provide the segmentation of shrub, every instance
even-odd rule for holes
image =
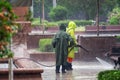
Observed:
[[[57,21],[67,19],[68,12],[66,8],[62,6],[58,6],[54,8],[50,11],[49,15],[50,17],[53,21]]]
[[[8,2],[6,1],[8,0],[0,0],[0,58],[9,57],[13,57],[13,53],[9,47],[7,47],[11,45],[11,41],[13,34],[15,34],[17,31],[18,27],[16,23],[14,23],[14,22],[17,17],[13,11],[12,9],[12,5]]]
[[[51,41],[53,39],[40,39],[39,44],[39,50],[43,52],[52,52],[53,50],[53,46],[52,48]]]
[[[77,26],[81,26],[92,25],[93,24],[92,20],[73,20],[76,24]],[[56,22],[59,24],[64,23],[62,24],[66,24],[66,27],[68,25],[69,21],[72,21],[70,20],[62,20],[64,21],[60,21]]]
[[[120,36],[115,36],[116,41],[119,42],[120,42]]]
[[[108,21],[109,19],[109,24],[116,25],[120,24],[120,8],[114,8],[112,12],[110,13],[109,14]]]
[[[74,20],[75,23],[79,26],[92,25],[93,24],[92,20]]]
[[[40,25],[41,23],[40,18],[33,18],[32,23],[32,25]]]
[[[67,26],[69,22],[70,21],[72,20],[62,20],[54,22],[50,22],[46,20],[44,20],[44,24],[45,28],[51,27],[55,27],[56,26],[57,27],[61,24],[65,24]],[[79,28],[79,26],[81,26],[92,25],[93,23],[93,21],[91,20],[73,20]],[[33,27],[35,25],[41,25],[40,20],[39,18],[34,18],[32,22]]]
[[[107,71],[102,71],[98,73],[98,80],[120,80],[120,71],[118,70],[105,70]]]

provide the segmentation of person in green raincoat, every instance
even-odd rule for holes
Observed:
[[[69,46],[68,42],[73,42],[72,38],[69,36],[71,35],[69,35],[65,32],[66,30],[66,26],[63,24],[61,24],[59,28],[60,29],[55,35],[52,40],[52,44],[54,49],[55,47],[56,59],[56,73],[60,73],[59,70],[60,70],[60,66],[62,66],[62,71],[61,69],[62,73],[66,73],[65,69],[66,69],[67,62],[68,52],[68,46]]]
[[[69,46],[68,53],[67,64],[67,68],[65,69],[69,70],[73,70],[72,65],[73,57],[74,59],[75,55],[74,46],[77,45],[77,41],[75,37],[75,30],[76,26],[75,22],[71,21],[68,23],[68,26],[66,30],[67,33],[71,36],[74,41],[74,43],[70,48]]]

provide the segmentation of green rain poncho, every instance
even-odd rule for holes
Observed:
[[[53,39],[52,42],[53,47],[55,48],[56,58],[56,66],[63,65],[61,64],[66,65],[68,54],[68,45],[69,47],[68,42],[73,40],[72,39],[67,33],[66,33],[64,29],[59,29],[61,30],[57,33],[56,34]]]

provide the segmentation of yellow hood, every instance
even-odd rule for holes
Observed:
[[[70,21],[68,25],[68,29],[72,29],[70,28],[75,29],[76,27],[76,26],[75,22],[71,21]]]

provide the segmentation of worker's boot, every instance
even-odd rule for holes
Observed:
[[[69,69],[72,70],[73,70],[72,65],[72,63],[69,63]]]
[[[72,70],[73,70],[72,65],[72,64],[67,62],[66,70],[69,70],[67,71]]]
[[[60,66],[56,66],[56,73],[61,73],[59,72]]]
[[[66,66],[64,65],[62,65],[62,73],[66,73],[65,68],[66,70]]]
[[[67,64],[65,68],[67,69],[65,70],[67,70],[71,69],[69,67],[69,63],[67,61]]]

